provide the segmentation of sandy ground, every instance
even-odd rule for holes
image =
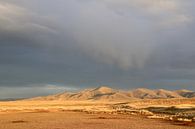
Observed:
[[[134,115],[126,114],[110,113],[118,109],[110,108],[117,103],[115,102],[94,102],[78,101],[80,102],[73,101],[67,102],[69,101],[16,101],[12,102],[0,102],[0,129],[195,129],[195,123],[193,122],[188,123],[182,122],[173,122],[164,120],[156,119],[149,119],[142,115]],[[127,103],[127,107],[129,105],[137,107],[141,105],[142,108],[144,103],[146,107],[151,104],[151,101],[138,102],[140,103],[131,102]],[[188,106],[188,101],[183,103],[183,102],[176,106],[189,107],[194,107],[195,105],[190,103]],[[163,103],[159,106],[163,106],[169,102],[163,100]],[[152,104],[159,105],[159,100],[158,103],[152,100]],[[124,105],[124,103],[119,103],[119,107]],[[186,105],[181,105],[181,104],[185,104]]]
[[[193,126],[189,126],[177,125],[177,123],[170,122],[159,120],[147,119],[140,116],[121,115],[119,114],[114,115],[106,114],[89,114],[77,112],[64,111],[66,112],[39,112],[17,113],[8,113],[0,114],[0,129],[194,129],[195,127]]]

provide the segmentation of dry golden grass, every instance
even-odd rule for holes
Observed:
[[[154,120],[148,119],[138,116],[122,115],[118,114],[114,115],[106,114],[89,114],[77,112],[70,112],[64,111],[66,112],[57,112],[47,113],[43,112],[25,113],[13,113],[1,114],[0,117],[0,129],[193,129],[194,127],[190,125],[191,126],[176,125],[178,124],[166,122],[158,120]]]
[[[146,108],[150,106],[176,106],[181,108],[195,107],[194,99],[160,99],[158,100],[132,100],[128,102],[119,102],[97,101],[32,101],[26,100],[22,101],[4,102],[0,102],[0,129],[79,129],[127,129],[186,129],[190,129],[195,128],[194,123],[190,122],[174,122],[176,123],[159,120],[148,119],[144,116],[137,114],[131,115],[126,112],[126,109],[132,108],[139,109]],[[125,108],[125,112],[118,112],[118,110],[124,110]],[[112,107],[119,107],[118,109]],[[146,111],[143,112],[146,113]]]
[[[136,100],[128,102],[130,106],[131,105],[139,108],[143,108],[153,106],[190,106],[195,107],[195,98],[188,99],[184,98],[175,98],[171,99],[150,99]]]

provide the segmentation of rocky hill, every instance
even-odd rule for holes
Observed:
[[[108,101],[119,101],[124,100],[124,101],[140,99],[160,99],[179,98],[195,98],[195,92],[186,90],[182,90],[172,91],[162,89],[154,90],[153,90],[142,88],[137,89],[129,91],[118,90],[103,86],[101,86],[101,87],[89,89],[86,89],[75,93],[69,92],[65,92],[58,94],[41,97],[33,98],[33,100],[64,100],[77,101],[90,100],[95,101],[93,100]]]

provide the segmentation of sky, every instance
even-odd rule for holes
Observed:
[[[155,89],[161,88],[173,90],[180,89],[184,89],[195,90],[195,8],[195,1],[191,0],[40,0],[0,0],[0,98],[16,98],[29,97],[56,93],[66,90],[71,91],[78,90],[90,87],[96,87],[102,85],[107,85],[114,88],[121,89],[132,89],[140,87]]]

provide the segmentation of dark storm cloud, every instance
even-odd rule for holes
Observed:
[[[195,76],[195,54],[194,35],[195,31],[194,20],[194,8],[195,2],[191,1],[175,0],[160,0],[156,1],[150,0],[72,0],[46,0],[8,0],[4,1],[0,0],[0,87],[4,88],[15,87],[34,87],[38,88],[46,86],[49,84],[60,86],[62,85],[79,87],[103,85],[119,86],[125,88],[142,87],[167,87],[167,85],[173,85],[172,89],[184,88],[185,83],[189,89],[194,89],[193,80]],[[48,90],[43,88],[39,90]]]

